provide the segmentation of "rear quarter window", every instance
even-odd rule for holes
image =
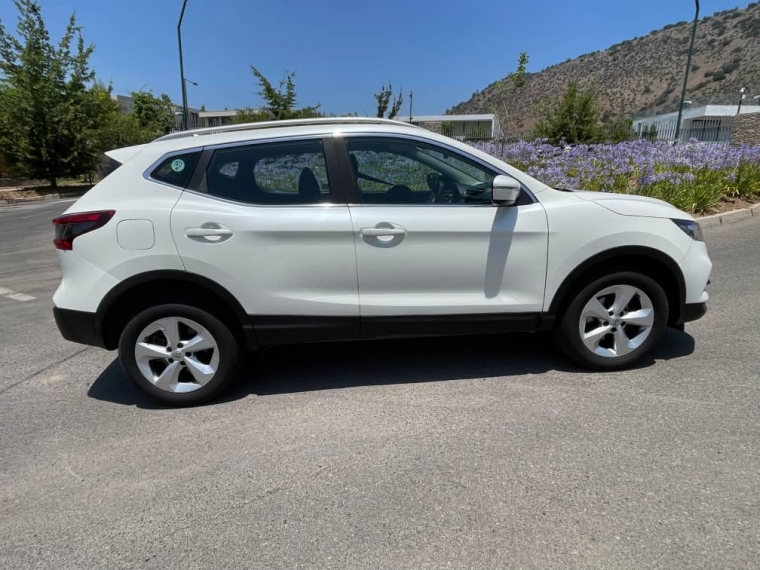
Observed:
[[[150,177],[159,182],[182,188],[186,187],[191,177],[197,162],[201,153],[200,150],[186,153],[177,154],[167,157],[151,172]]]

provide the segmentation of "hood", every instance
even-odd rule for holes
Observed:
[[[621,215],[647,217],[675,219],[693,220],[693,217],[665,201],[653,198],[636,195],[589,191],[574,191],[573,194],[584,200],[594,202],[607,209]]]

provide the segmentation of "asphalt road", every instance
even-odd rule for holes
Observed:
[[[5,568],[478,568],[758,568],[760,556],[760,225],[755,219],[706,231],[715,265],[709,314],[682,333],[670,330],[653,358],[637,370],[611,374],[588,373],[568,366],[542,335],[317,345],[277,349],[251,360],[238,387],[223,401],[194,409],[161,409],[128,384],[111,352],[70,344],[59,337],[51,315],[51,296],[59,279],[48,221],[68,205],[56,203],[0,208],[0,290],[0,331],[0,567]]]

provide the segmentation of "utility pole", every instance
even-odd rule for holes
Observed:
[[[181,80],[182,96],[182,122],[183,130],[187,130],[188,126],[188,115],[187,92],[186,83],[184,75],[183,56],[181,29],[187,0],[183,0],[182,7],[177,27],[179,52],[179,59]]]
[[[410,90],[410,96],[409,94],[410,101],[409,120],[410,124],[412,122],[413,116],[412,112],[413,110],[413,91]]]
[[[679,111],[677,121],[674,144],[678,144],[680,134],[683,111],[687,88],[695,39],[699,18],[700,8],[700,4],[699,0],[695,0],[696,10],[691,36],[683,85],[679,107]]]

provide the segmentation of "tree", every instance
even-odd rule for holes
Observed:
[[[503,79],[497,82],[494,92],[496,99],[498,99],[498,107],[492,104],[492,112],[497,115],[503,128],[508,128],[510,116],[509,109],[510,99],[514,98],[527,84],[528,77],[527,72],[527,66],[530,59],[527,52],[521,52],[518,57],[518,61],[515,71],[511,72]]]
[[[611,143],[617,143],[632,140],[635,138],[635,134],[633,130],[633,122],[631,116],[623,115],[610,122],[605,125],[605,131],[604,142]]]
[[[393,89],[390,81],[387,86],[383,85],[379,93],[373,94],[377,102],[376,116],[383,119],[390,105],[390,111],[387,118],[394,119],[398,114],[403,104],[403,91],[401,90],[394,97]],[[393,98],[393,104],[390,103]]]
[[[238,124],[259,122],[272,120],[272,116],[265,111],[249,108],[245,108],[236,111],[236,116],[232,119],[232,123]]]
[[[260,95],[266,103],[264,110],[270,114],[272,119],[277,120],[317,117],[321,115],[319,111],[320,104],[310,107],[296,108],[296,93],[294,81],[295,72],[287,72],[285,78],[279,82],[279,86],[275,88],[269,80],[255,67],[251,65],[251,69],[261,88]]]
[[[133,104],[133,108],[132,112],[139,125],[139,127],[145,131],[145,136],[151,140],[169,133],[176,126],[175,111],[176,107],[172,102],[168,95],[162,93],[159,97],[155,97],[150,89],[149,91],[132,92],[131,96]]]
[[[103,116],[99,114],[101,93],[87,88],[94,76],[88,64],[93,49],[92,45],[86,46],[74,15],[70,17],[62,37],[57,46],[52,43],[38,4],[32,0],[13,0],[18,12],[16,35],[7,32],[0,21],[0,148],[11,173],[25,177],[47,179],[54,188],[59,177],[83,174],[91,163],[92,149],[92,133],[103,122]]]
[[[547,138],[551,144],[557,144],[563,140],[568,143],[593,143],[598,141],[600,136],[598,107],[594,93],[590,89],[580,92],[577,80],[572,80],[569,85],[562,99],[554,105],[549,107],[544,118],[536,125],[536,135],[541,138]]]

